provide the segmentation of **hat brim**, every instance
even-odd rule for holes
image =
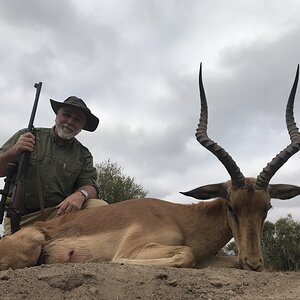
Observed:
[[[88,110],[82,108],[82,107],[72,104],[68,104],[61,102],[56,101],[52,99],[50,99],[51,106],[56,115],[57,114],[59,109],[64,106],[72,106],[77,108],[84,112],[86,116],[86,122],[82,129],[88,131],[92,132],[96,130],[98,126],[99,122],[99,119]]]

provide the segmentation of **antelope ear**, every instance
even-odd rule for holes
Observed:
[[[197,199],[205,200],[218,197],[227,198],[227,185],[224,183],[220,183],[216,184],[212,184],[199,187],[194,189],[187,192],[179,192],[183,195],[193,197]]]
[[[298,195],[300,195],[300,187],[298,186],[286,184],[269,184],[268,191],[270,195],[270,198],[279,199],[284,200],[292,198]]]

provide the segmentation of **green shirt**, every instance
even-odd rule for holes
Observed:
[[[40,182],[45,208],[56,206],[68,196],[74,192],[80,187],[84,185],[93,185],[97,190],[97,173],[93,163],[93,158],[89,150],[85,147],[75,138],[62,145],[57,144],[53,128],[35,128],[36,141],[36,145],[34,150],[31,154],[29,169],[25,181],[25,192],[24,207],[28,212],[40,209],[38,181]],[[14,145],[18,139],[20,135],[27,131],[24,129],[19,131],[8,140],[0,149],[0,153],[6,151]],[[40,174],[40,180],[36,177]],[[40,171],[36,170],[39,166]]]

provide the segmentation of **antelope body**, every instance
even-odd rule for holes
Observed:
[[[47,222],[37,222],[34,226],[22,229],[10,236],[4,237],[0,242],[0,269],[29,267],[41,263],[54,263],[79,262],[95,259],[121,263],[183,267],[203,266],[216,264],[258,271],[263,270],[263,261],[261,249],[262,230],[264,221],[271,206],[271,198],[289,199],[300,194],[300,187],[286,184],[269,184],[271,178],[288,159],[300,149],[300,135],[293,118],[293,109],[299,72],[298,65],[296,76],[288,102],[286,112],[286,120],[291,142],[288,146],[275,157],[271,161],[256,178],[245,178],[234,161],[225,150],[207,136],[207,104],[202,81],[201,66],[199,79],[201,104],[201,114],[196,136],[198,141],[218,158],[226,168],[232,180],[226,182],[202,186],[182,194],[204,200],[218,198],[211,201],[202,201],[196,204],[179,204],[157,199],[133,199],[105,206],[83,210],[57,217]],[[222,258],[215,255],[233,236],[238,246],[238,258]]]

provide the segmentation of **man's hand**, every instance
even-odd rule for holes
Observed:
[[[14,146],[13,145],[12,150],[14,153],[15,157],[18,157],[21,153],[25,151],[30,151],[31,153],[34,149],[35,145],[35,136],[30,132],[28,132],[21,135]]]
[[[76,211],[81,209],[83,204],[85,200],[85,198],[82,194],[81,192],[77,191],[69,196],[63,201],[58,205],[55,207],[59,208],[58,213],[58,215],[61,215],[67,213]]]
[[[7,168],[8,163],[16,161],[19,156],[20,156],[22,152],[27,151],[33,152],[35,145],[35,137],[32,133],[28,132],[23,134],[22,134],[17,141],[14,146],[13,146],[6,151],[0,154],[0,177],[5,176],[6,176]]]

